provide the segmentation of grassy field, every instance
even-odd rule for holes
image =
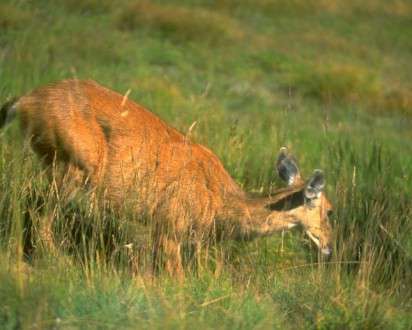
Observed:
[[[149,275],[149,229],[127,213],[119,217],[88,198],[87,193],[80,194],[67,205],[49,182],[36,157],[27,149],[14,124],[0,133],[0,329],[218,328],[341,329],[410,329],[412,325],[412,110],[412,3],[407,0],[326,1],[244,0],[117,1],[101,0],[28,1],[2,0],[0,4],[0,102],[22,94],[42,84],[70,77],[93,79],[121,93],[131,89],[130,98],[144,105],[184,133],[196,121],[192,135],[195,140],[208,146],[221,158],[231,175],[248,191],[267,193],[281,185],[274,172],[274,160],[280,147],[287,144],[297,156],[303,172],[308,174],[315,168],[323,168],[327,176],[327,191],[336,208],[333,223],[335,235],[334,254],[329,262],[319,262],[317,251],[299,230],[248,243],[226,242],[211,248],[203,266],[196,269],[188,268],[186,281],[181,285],[164,274],[153,280]],[[53,216],[56,251],[39,239],[39,223]]]

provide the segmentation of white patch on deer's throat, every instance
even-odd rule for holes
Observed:
[[[327,256],[329,256],[332,252],[333,251],[329,248],[322,248],[321,251],[321,253]]]
[[[289,223],[287,227],[289,229],[293,228],[297,226],[297,224],[293,223]]]
[[[306,233],[318,247],[320,247],[320,243],[319,239],[316,238],[310,231],[306,231]]]

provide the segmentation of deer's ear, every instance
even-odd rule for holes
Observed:
[[[307,199],[311,199],[318,198],[323,190],[324,190],[325,184],[325,178],[323,172],[318,169],[313,172],[313,173],[311,177],[308,181],[305,188],[304,192]]]
[[[298,166],[294,157],[290,155],[286,147],[281,147],[277,160],[276,165],[279,177],[284,181],[290,186],[294,185],[301,181],[301,178]]]

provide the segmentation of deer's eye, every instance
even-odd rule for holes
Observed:
[[[333,210],[328,210],[327,213],[328,218],[329,217],[333,216],[334,213]]]

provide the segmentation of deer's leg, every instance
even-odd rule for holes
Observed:
[[[159,273],[159,270],[163,269],[171,276],[179,280],[183,280],[184,274],[182,263],[181,244],[176,237],[171,237],[166,234],[160,234],[155,236],[154,240],[153,249],[153,269],[154,273]]]
[[[37,237],[35,245],[37,245],[40,249],[40,253],[45,253],[49,255],[57,255],[57,249],[55,244],[53,232],[52,228],[54,220],[54,216],[53,212],[45,216],[36,217],[34,220],[35,230],[37,233]]]
[[[164,247],[165,265],[165,269],[167,273],[174,277],[178,279],[182,279],[184,275],[183,270],[181,254],[181,243],[173,239],[164,238]]]

